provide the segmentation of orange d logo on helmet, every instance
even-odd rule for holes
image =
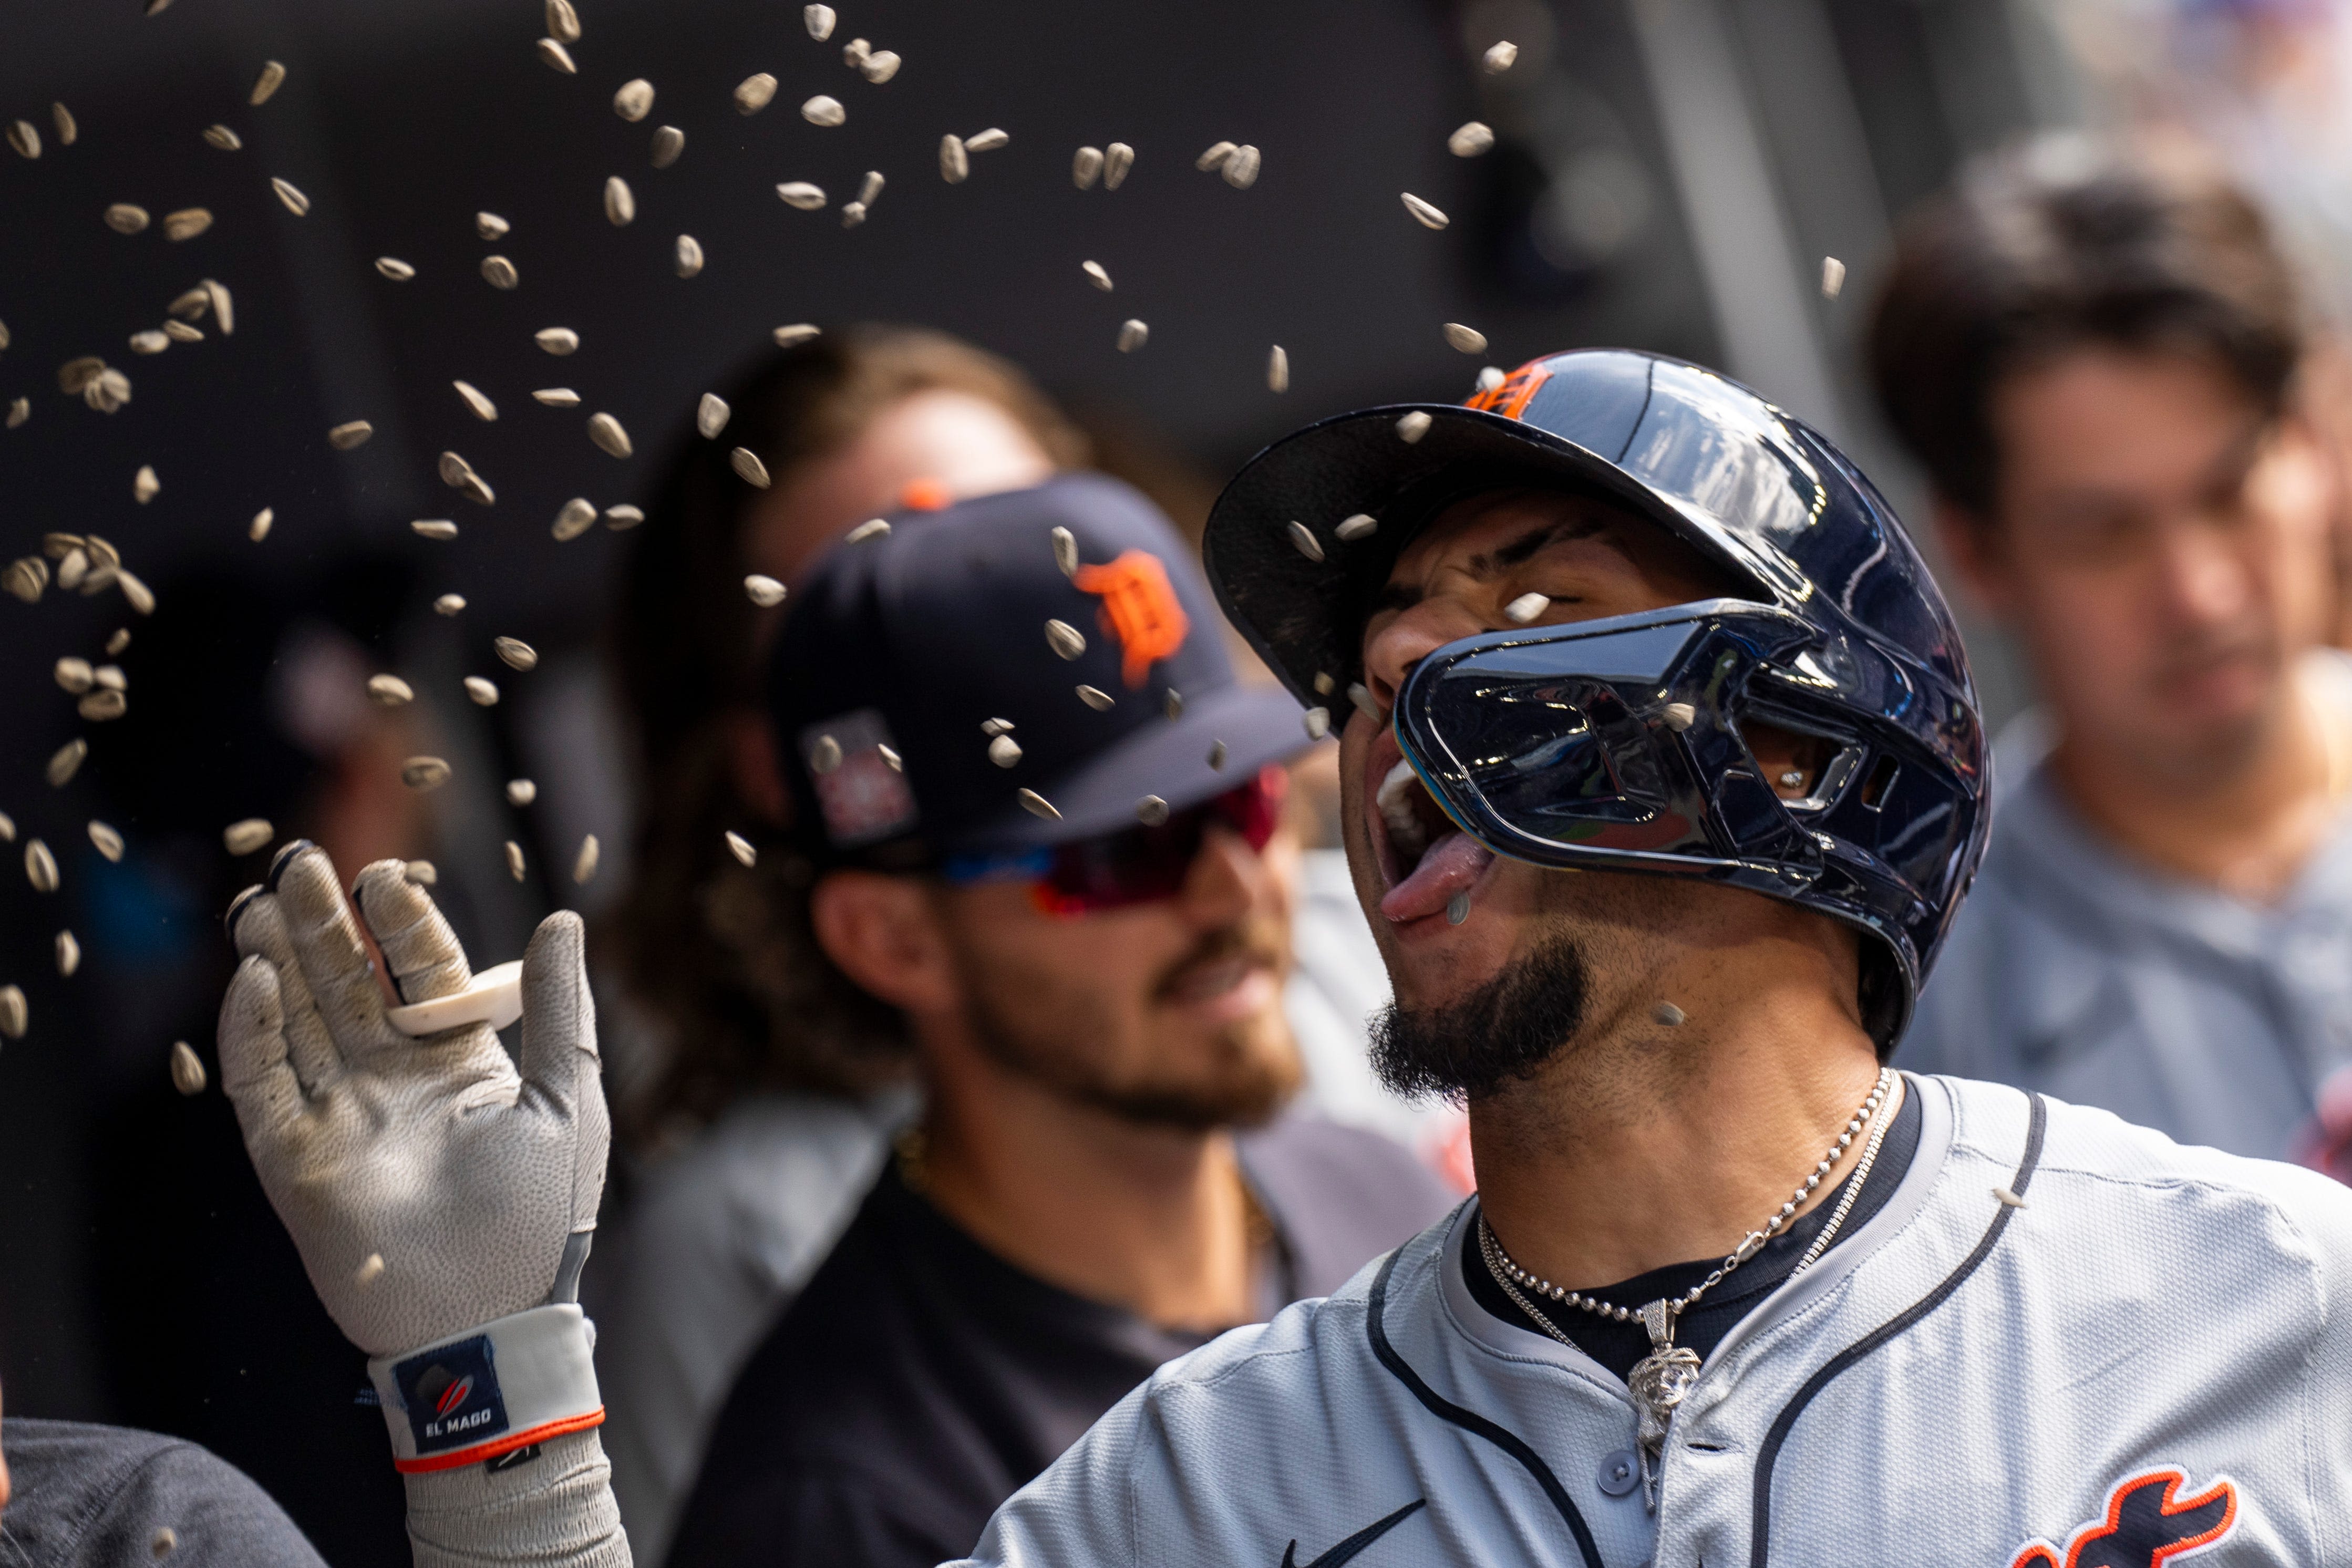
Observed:
[[[1071,578],[1077,588],[1103,598],[1099,619],[1105,630],[1116,637],[1122,648],[1122,677],[1129,689],[1142,688],[1153,662],[1171,657],[1182,647],[1190,623],[1160,558],[1141,550],[1129,550],[1106,564],[1080,566]]]
[[[1466,401],[1466,407],[1496,412],[1515,419],[1521,418],[1528,403],[1552,373],[1542,359],[1525,363],[1491,389],[1481,391]]]

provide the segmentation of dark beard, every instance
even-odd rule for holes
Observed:
[[[1383,1085],[1409,1100],[1437,1096],[1458,1104],[1485,1099],[1514,1081],[1531,1075],[1554,1058],[1582,1027],[1589,987],[1586,961],[1571,942],[1555,938],[1510,965],[1465,997],[1440,1008],[1407,1011],[1391,1004],[1371,1019],[1370,1062]]]

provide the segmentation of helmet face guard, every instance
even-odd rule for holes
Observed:
[[[1950,784],[1949,764],[1916,727],[1929,703],[1899,666],[1865,643],[1825,638],[1820,627],[1781,607],[1742,600],[1711,600],[1581,624],[1476,636],[1443,647],[1416,664],[1399,696],[1392,722],[1403,754],[1456,826],[1498,855],[1552,868],[1645,872],[1715,881],[1814,907],[1876,936],[1896,969],[1864,989],[1874,1031],[1887,1042],[1898,1032],[1950,899],[1949,884],[1972,866],[1978,800]],[[1741,731],[1746,720],[1825,742],[1830,754],[1802,799],[1784,800],[1765,776]]]

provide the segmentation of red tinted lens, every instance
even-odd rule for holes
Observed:
[[[1255,851],[1263,851],[1278,826],[1289,780],[1286,770],[1270,765],[1246,784],[1172,816],[1160,826],[1139,826],[1058,847],[1051,868],[1034,887],[1037,906],[1049,913],[1070,915],[1171,898],[1181,889],[1211,826],[1220,826],[1235,832]]]

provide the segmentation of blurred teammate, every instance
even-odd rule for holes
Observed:
[[[2334,618],[2336,477],[2298,402],[2303,331],[2294,278],[2245,198],[2203,175],[2053,142],[1976,168],[1906,232],[1870,332],[1871,366],[1886,413],[1929,471],[1941,538],[1971,588],[2019,636],[2044,704],[2038,728],[2000,757],[2012,774],[1982,875],[1903,1051],[1906,1065],[2017,1084],[2106,1108],[2186,1142],[2284,1158],[2327,1071],[2352,1057],[2352,661],[2321,646]]]
[[[1284,762],[1309,743],[1299,707],[1281,690],[1235,681],[1208,595],[1175,531],[1138,493],[1100,476],[1072,476],[924,516],[898,515],[889,536],[842,544],[804,579],[772,657],[770,710],[790,803],[788,850],[812,868],[796,891],[833,987],[851,986],[901,1029],[919,1065],[926,1108],[836,1247],[737,1378],[669,1555],[678,1568],[799,1561],[860,1568],[922,1568],[966,1550],[993,1510],[1155,1367],[1218,1331],[1335,1288],[1362,1262],[1444,1212],[1448,1194],[1405,1151],[1375,1134],[1278,1112],[1300,1083],[1301,1063],[1283,1009],[1299,847],[1283,823]]]

